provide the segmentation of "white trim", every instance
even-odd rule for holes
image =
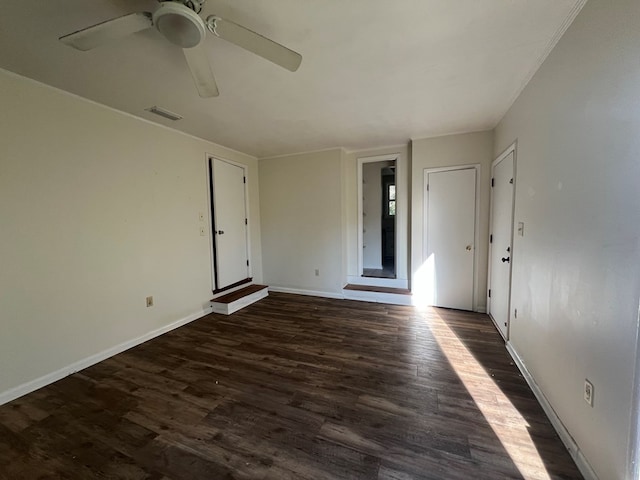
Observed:
[[[511,108],[540,68],[582,9],[588,0],[576,0],[574,5],[565,19],[548,43],[541,55],[531,69],[527,74],[519,87],[508,101],[506,109],[498,117],[494,124],[494,128],[497,126]]]
[[[634,376],[630,428],[629,443],[627,455],[627,478],[630,480],[637,480],[640,476],[640,427],[639,423],[640,415],[640,324],[640,305],[639,305],[636,323],[635,360],[634,371]]]
[[[75,362],[69,365],[1,393],[0,394],[0,405],[4,404],[68,376],[136,346],[205,316],[212,312],[211,306],[164,326],[127,341]]]
[[[348,300],[372,302],[376,303],[397,305],[412,306],[413,304],[413,299],[412,295],[407,295],[390,293],[355,290],[343,289],[344,299]]]
[[[347,278],[347,283],[351,284],[381,287],[402,288],[408,288],[408,279],[404,279],[400,278],[390,279],[371,277],[349,276]]]
[[[357,154],[358,156],[362,156],[368,153],[373,152],[378,152],[382,150],[392,150],[403,149],[408,147],[408,142],[406,143],[397,144],[389,145],[384,145],[380,147],[374,147],[362,149],[357,148],[353,149],[349,149],[344,146],[345,153],[350,154]]]
[[[599,480],[594,471],[582,453],[575,441],[558,416],[540,388],[537,384],[513,346],[509,341],[505,345],[508,352],[525,379],[550,421],[556,431],[575,462],[578,468],[586,480]]]
[[[410,142],[433,139],[444,137],[460,135],[489,132],[492,132],[495,127],[490,128],[486,128],[466,130],[460,130],[443,133],[439,133],[425,134],[427,136],[411,137]]]
[[[253,159],[258,160],[258,157],[234,149],[217,143],[214,141],[203,138],[177,129],[128,112],[120,110],[102,103],[83,97],[79,95],[42,82],[6,69],[0,68],[0,72],[7,74],[7,76],[20,78],[28,82],[57,92],[76,99],[105,109],[143,122],[155,126],[180,134],[193,139],[215,145],[230,152]],[[149,113],[147,110],[142,111]]]
[[[274,292],[287,293],[303,295],[320,297],[336,299],[344,299],[344,295],[342,294],[330,292],[318,291],[301,289],[285,287],[273,286],[269,285],[269,291]]]
[[[481,178],[481,164],[468,164],[464,165],[430,168],[423,169],[423,182],[422,186],[423,198],[423,223],[421,261],[426,262],[428,226],[428,221],[427,217],[428,211],[428,203],[429,197],[425,187],[428,185],[428,174],[433,173],[471,169],[475,169],[475,190],[474,220],[473,273],[472,300],[472,307],[473,311],[479,311],[480,307],[479,302],[479,295],[476,294],[476,290],[479,284],[479,257],[478,253],[479,243],[480,218],[481,186],[480,182]]]
[[[258,157],[258,161],[284,158],[294,156],[299,156],[303,155],[314,154],[332,151],[340,151],[346,154],[346,150],[342,147],[329,147],[331,148],[326,148],[307,151],[298,152],[281,154],[277,155],[272,155],[265,157]]]
[[[492,162],[491,166],[490,177],[492,182],[495,167],[512,153],[513,155],[513,168],[512,173],[513,183],[512,198],[511,221],[510,243],[509,282],[509,289],[507,311],[507,324],[506,333],[504,336],[501,329],[491,313],[491,298],[488,293],[491,288],[491,269],[493,249],[493,243],[489,240],[487,275],[486,311],[501,336],[506,340],[510,339],[511,317],[511,301],[514,255],[514,232],[516,197],[517,171],[517,140],[510,145]],[[494,201],[494,189],[490,184],[490,200],[489,235],[492,236]]]
[[[399,263],[399,236],[400,231],[399,224],[399,211],[405,206],[398,202],[399,197],[398,192],[399,166],[402,154],[400,152],[372,156],[358,157],[357,160],[357,269],[358,275],[362,276],[364,271],[363,248],[363,167],[364,163],[371,163],[389,161],[395,162],[396,190],[395,240],[394,267],[397,276]],[[384,281],[381,286],[395,286],[391,281],[396,279],[379,279]]]
[[[233,302],[229,303],[221,303],[213,301],[211,303],[213,312],[219,314],[230,315],[268,296],[269,288],[266,286],[260,290],[240,298]]]

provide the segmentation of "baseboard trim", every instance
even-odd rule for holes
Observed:
[[[122,352],[200,318],[212,312],[212,308],[208,307],[200,311],[133,339],[129,340],[73,363],[60,369],[25,383],[1,393],[0,394],[0,405],[2,405],[50,384]]]
[[[586,480],[598,480],[597,476],[571,435],[562,422],[526,367],[524,363],[510,342],[506,342],[506,349],[512,358],[546,414],[580,471]]]
[[[286,287],[282,287],[269,285],[269,291],[274,292],[287,293],[305,295],[336,299],[344,299],[344,295],[338,293],[319,291],[300,289]]]

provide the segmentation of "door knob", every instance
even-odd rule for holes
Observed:
[[[504,257],[501,259],[504,264],[504,262],[509,263],[510,261],[510,257]]]
[[[223,230],[219,230],[216,232],[220,235],[224,234],[224,231]]]

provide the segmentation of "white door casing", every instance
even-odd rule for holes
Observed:
[[[220,290],[250,277],[247,215],[246,202],[246,176],[245,167],[212,157],[210,163],[212,194],[212,224],[214,255],[214,290]]]
[[[367,157],[361,157],[357,159],[357,268],[357,275],[347,275],[347,283],[374,286],[398,288],[408,288],[409,284],[407,276],[407,247],[408,243],[407,232],[407,220],[408,216],[405,169],[405,161],[400,153],[396,153]],[[396,162],[396,200],[395,257],[396,278],[381,278],[363,277],[364,264],[363,245],[365,245],[363,232],[364,228],[363,215],[363,165],[372,162]]]
[[[508,341],[509,335],[511,282],[512,269],[513,239],[514,192],[515,180],[515,146],[512,146],[493,162],[492,169],[490,240],[487,304],[489,315],[504,338]]]
[[[447,169],[425,170],[425,226],[423,259],[429,270],[428,303],[437,306],[474,311],[474,297],[477,187],[478,167],[471,166]]]

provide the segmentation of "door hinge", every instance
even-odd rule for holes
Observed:
[[[514,182],[514,180],[512,177],[509,182],[511,184],[515,183]]]
[[[490,242],[491,244],[493,240],[493,236],[491,233],[490,238]]]
[[[249,266],[249,260],[247,260],[246,263],[247,266]]]
[[[243,183],[246,184],[246,176],[243,176]]]
[[[245,225],[248,225],[248,220],[249,219],[245,218]]]
[[[491,289],[489,289],[488,292],[488,297],[491,298]]]
[[[494,187],[495,183],[495,179],[493,177],[491,180],[491,187]]]

